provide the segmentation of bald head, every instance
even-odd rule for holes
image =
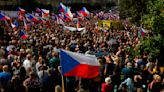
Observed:
[[[6,72],[8,72],[8,65],[4,65],[3,67],[3,71]]]

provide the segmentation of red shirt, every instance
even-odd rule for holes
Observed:
[[[103,83],[102,86],[102,92],[111,92],[112,90],[112,85],[110,84]]]

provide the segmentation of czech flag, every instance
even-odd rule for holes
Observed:
[[[31,20],[35,22],[39,22],[39,19],[33,15],[31,14],[27,14],[26,17]]]
[[[144,37],[145,35],[145,34],[149,33],[149,31],[145,29],[141,28],[140,31],[141,36]]]
[[[42,15],[42,17],[46,17],[49,16],[50,11],[45,9],[41,9]]]
[[[73,14],[71,12],[70,8],[67,7],[64,15],[68,17],[68,19],[69,17],[71,21],[73,18]]]
[[[72,21],[72,19],[65,15],[64,16],[64,20],[68,21]]]
[[[76,18],[78,18],[80,20],[84,20],[84,16],[77,11],[76,14]]]
[[[60,57],[61,63],[60,61],[61,68],[61,72],[63,76],[76,76],[84,78],[93,78],[99,75],[99,63],[95,55],[89,55],[87,56],[83,54],[79,53],[72,52],[64,50],[60,50]]]
[[[61,24],[64,25],[64,23],[62,19],[56,15],[56,20],[57,24]]]
[[[42,17],[38,17],[40,23],[41,23],[45,24],[46,22]]]
[[[80,11],[78,12],[81,14],[85,17],[89,15],[90,13],[84,6],[83,9]]]
[[[25,9],[24,9],[20,7],[18,7],[18,11],[22,14],[25,14]]]
[[[13,23],[11,23],[11,27],[13,28],[17,28],[19,25],[17,21],[15,21],[13,25]]]
[[[37,8],[36,7],[36,12],[40,13],[41,11],[41,9]]]
[[[5,14],[0,13],[0,20],[10,20],[10,17],[3,15]]]
[[[27,39],[28,37],[25,32],[21,30],[19,34],[19,36],[23,39]]]
[[[77,11],[76,13],[77,17],[84,17],[81,13]]]
[[[61,12],[65,12],[66,8],[66,6],[62,3],[60,3],[59,10]]]

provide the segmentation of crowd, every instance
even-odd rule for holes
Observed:
[[[58,24],[57,22],[51,19],[46,23],[31,24],[28,32],[27,30],[28,39],[21,39],[19,35],[19,30],[25,30],[24,27],[23,22],[19,21],[19,27],[13,30],[1,20],[0,27],[4,29],[4,34],[0,38],[0,92],[62,92],[62,77],[60,73],[60,66],[59,49],[64,49],[69,51],[96,55],[100,64],[100,75],[95,78],[89,79],[82,78],[76,77],[68,77],[64,76],[64,86],[65,92],[164,92],[164,79],[163,72],[160,71],[157,61],[150,58],[148,58],[148,53],[144,52],[140,55],[132,56],[131,50],[137,51],[136,46],[140,43],[139,32],[138,28],[126,25],[124,29],[118,29],[104,25],[97,27],[96,22],[105,15],[105,19],[108,19],[107,14],[103,14],[98,15],[92,13],[90,17],[80,20],[80,26],[86,28],[86,32],[63,30],[63,25]],[[65,25],[72,26],[76,27],[76,23],[69,22],[65,22]]]

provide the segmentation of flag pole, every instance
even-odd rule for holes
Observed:
[[[64,82],[64,78],[63,75],[61,75],[62,79],[62,92],[65,92]]]
[[[60,63],[59,69],[60,75],[61,73],[62,83],[62,92],[65,92],[64,79],[64,77],[62,73],[62,67]],[[61,55],[59,54],[60,59],[61,59]],[[61,52],[61,48],[59,52],[60,53]]]
[[[27,30],[27,25],[25,20],[25,16],[23,19],[24,26],[26,33],[28,33]]]

